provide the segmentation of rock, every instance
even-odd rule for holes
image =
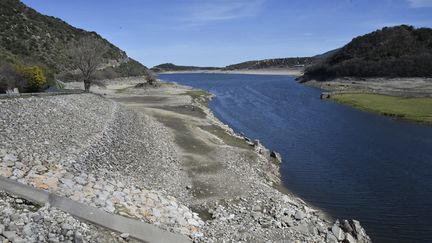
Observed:
[[[63,223],[61,226],[62,229],[68,231],[73,229],[73,226],[67,223]]]
[[[344,243],[357,243],[357,241],[351,234],[347,233],[346,234],[345,238]]]
[[[75,183],[77,183],[81,185],[83,185],[87,184],[87,181],[82,177],[77,177],[73,179],[77,182]]]
[[[296,212],[294,217],[296,218],[294,219],[301,220],[306,216],[305,213],[299,210],[297,211]]]
[[[23,163],[19,162],[15,162],[15,167],[18,169],[22,170],[25,166]]]
[[[355,220],[351,220],[350,223],[350,224],[353,229],[353,234],[357,239],[357,241],[363,243],[367,243],[372,242],[370,238],[366,233],[366,232],[362,226],[361,226],[359,221]]]
[[[200,226],[199,222],[196,220],[192,218],[190,219],[188,219],[188,223],[193,226],[198,227]]]
[[[74,235],[74,243],[83,243],[84,241],[82,234],[80,232],[76,231]]]
[[[286,226],[291,227],[294,225],[292,218],[289,216],[283,216],[281,219],[281,220]]]
[[[25,236],[32,236],[33,234],[32,228],[30,224],[28,224],[24,226],[22,231]]]
[[[309,234],[309,230],[307,224],[303,223],[300,224],[294,227],[296,231],[301,232],[303,234]]]
[[[109,195],[109,192],[105,191],[102,191],[102,192],[98,194],[98,196],[99,200],[103,201],[103,202],[107,200]]]
[[[353,229],[348,220],[343,220],[341,226],[341,227],[344,231],[348,233],[352,233],[353,231]]]
[[[25,243],[28,242],[20,237],[15,237],[15,240],[14,238],[13,243]]]
[[[15,155],[11,154],[6,154],[3,158],[3,162],[15,162],[17,161],[17,157]]]
[[[8,226],[8,230],[11,231],[16,231],[18,229],[17,225],[13,222],[11,222]]]
[[[119,236],[124,239],[128,239],[130,235],[129,233],[123,233]]]
[[[49,238],[48,241],[48,243],[60,243],[59,239],[54,237],[53,238]]]
[[[261,206],[259,205],[254,205],[252,208],[253,211],[257,212],[261,212],[262,210]]]
[[[6,149],[0,149],[0,158],[3,158],[7,153]]]
[[[159,209],[153,208],[151,209],[153,216],[154,216],[158,218],[161,217],[161,213]]]
[[[15,239],[16,235],[16,231],[5,231],[3,232],[3,236],[5,236],[8,240],[13,241]]]
[[[336,224],[334,224],[331,229],[332,232],[336,237],[339,241],[341,241],[345,239],[345,234],[343,230]]]
[[[331,243],[337,243],[339,242],[337,238],[330,232],[329,231],[326,235],[326,242]]]
[[[7,177],[7,178],[12,176],[12,168],[6,167],[0,167],[0,176]]]
[[[75,182],[73,180],[64,178],[61,178],[60,181],[61,182],[68,187],[71,188],[75,185]]]
[[[274,158],[280,163],[282,163],[282,159],[281,155],[277,152],[276,151],[272,151],[270,155],[270,156]]]
[[[0,224],[0,234],[4,234],[3,233],[5,229],[5,226],[2,224]]]

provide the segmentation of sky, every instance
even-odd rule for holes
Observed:
[[[388,26],[407,24],[417,27],[432,27],[432,0],[72,0],[21,0],[26,4],[44,14],[60,18],[72,25],[90,31],[95,31],[114,44],[127,52],[129,56],[150,67],[158,64],[170,62],[180,65],[215,66],[223,66],[249,60],[283,57],[311,56],[344,46],[355,37]]]

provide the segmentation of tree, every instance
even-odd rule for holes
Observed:
[[[4,64],[0,64],[0,93],[5,93],[8,89],[12,89],[16,87],[16,84],[19,79],[19,76],[15,68],[12,64],[6,63]]]
[[[69,55],[72,61],[73,66],[80,71],[83,79],[84,84],[85,92],[89,92],[94,77],[93,76],[94,74],[104,61],[104,55],[107,51],[106,45],[100,41],[90,36],[81,38],[78,44],[70,48]]]

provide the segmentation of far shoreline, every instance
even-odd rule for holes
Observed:
[[[176,71],[169,71],[156,73],[159,75],[160,74],[185,74],[189,73],[194,74],[198,73],[217,74],[240,74],[261,75],[282,75],[299,77],[303,75],[303,69],[297,69],[294,68],[290,69],[268,69],[240,70],[198,70]]]

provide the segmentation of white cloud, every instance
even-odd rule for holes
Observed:
[[[415,8],[419,8],[432,7],[432,0],[408,0],[409,3],[411,7]]]
[[[195,26],[199,26],[214,22],[231,20],[246,17],[255,16],[259,11],[263,4],[265,0],[203,0],[205,1],[200,1],[186,8],[185,16],[181,17],[181,20],[188,25]]]

